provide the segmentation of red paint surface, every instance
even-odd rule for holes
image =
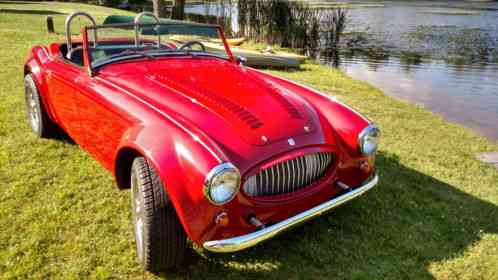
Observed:
[[[122,149],[133,149],[148,159],[158,171],[188,235],[195,242],[231,237],[251,232],[256,229],[244,220],[252,213],[264,222],[277,222],[331,199],[340,190],[332,185],[338,179],[353,186],[362,183],[369,175],[359,171],[359,161],[365,159],[358,154],[357,135],[369,122],[348,107],[310,89],[247,67],[237,65],[234,59],[227,60],[203,57],[169,57],[152,60],[143,59],[106,65],[90,76],[84,67],[79,67],[64,60],[59,50],[59,44],[53,44],[49,47],[34,47],[26,59],[26,69],[32,72],[50,116],[56,122],[84,149],[95,158],[107,169],[114,173],[118,164],[126,164],[116,159]],[[266,166],[314,151],[329,151],[336,154],[337,163],[325,178],[303,190],[277,199],[251,199],[240,192],[234,200],[224,206],[215,206],[209,203],[203,195],[202,188],[206,174],[219,162],[230,161],[241,170],[244,179]],[[225,210],[230,218],[227,226],[215,225],[215,216]],[[295,139],[295,146],[289,146],[288,138]]]

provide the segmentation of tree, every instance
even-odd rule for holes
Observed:
[[[174,0],[174,4],[171,17],[174,19],[183,20],[184,18],[184,14],[185,0]],[[153,6],[154,14],[160,18],[164,18],[168,16],[167,11],[165,3],[165,0],[153,0]]]
[[[183,20],[185,15],[184,11],[185,5],[185,0],[175,0],[175,3],[172,12],[172,18],[175,19],[179,20]]]
[[[163,18],[167,17],[165,6],[165,0],[153,0],[153,6],[154,14],[158,17]]]

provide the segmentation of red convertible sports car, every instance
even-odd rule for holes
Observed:
[[[66,41],[32,48],[25,62],[24,79],[28,117],[33,131],[40,137],[49,137],[61,129],[112,173],[121,189],[131,188],[131,202],[138,260],[146,270],[160,270],[177,264],[182,260],[188,239],[212,252],[232,252],[248,248],[359,196],[376,185],[378,181],[374,164],[380,133],[378,127],[349,107],[333,98],[297,83],[244,66],[243,60],[233,57],[220,26],[160,20],[145,12],[128,22],[99,25],[87,13],[77,12],[66,19]],[[78,38],[71,37],[71,21],[80,16],[88,18],[92,24],[83,28]],[[220,42],[224,50],[207,48],[208,42]]]

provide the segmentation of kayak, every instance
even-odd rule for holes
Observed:
[[[264,67],[287,68],[298,68],[300,64],[306,60],[306,56],[280,51],[274,51],[270,49],[262,50],[256,50],[246,49],[241,47],[231,46],[230,49],[234,56],[244,57],[246,60],[245,65],[253,67]],[[206,48],[209,51],[221,54],[225,54],[225,47],[220,43],[214,43],[213,40],[206,40],[206,38],[197,38],[189,36],[175,35],[168,38],[182,44],[183,43],[189,41],[196,40],[200,41]]]
[[[289,68],[297,68],[307,58],[303,56],[286,52],[276,51],[262,51],[245,49],[240,47],[230,47],[231,50],[234,56],[240,56],[246,59],[245,65],[253,67],[266,67]],[[225,52],[224,46],[220,44],[216,44],[208,42],[202,42],[205,46],[207,50],[223,53]]]
[[[227,43],[231,46],[240,46],[244,41],[245,43],[246,39],[245,37],[240,37],[242,38],[228,38],[226,39]],[[218,43],[222,44],[220,43],[222,43],[220,39],[215,39],[210,41]]]

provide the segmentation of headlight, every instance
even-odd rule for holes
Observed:
[[[208,200],[212,203],[217,205],[221,205],[227,203],[233,199],[239,190],[240,184],[240,175],[239,171],[233,164],[229,163],[223,163],[216,166],[207,174],[204,186],[204,194]]]
[[[358,137],[359,148],[361,153],[364,155],[372,155],[376,153],[378,146],[380,138],[380,131],[378,127],[374,124],[371,124],[361,131]]]

